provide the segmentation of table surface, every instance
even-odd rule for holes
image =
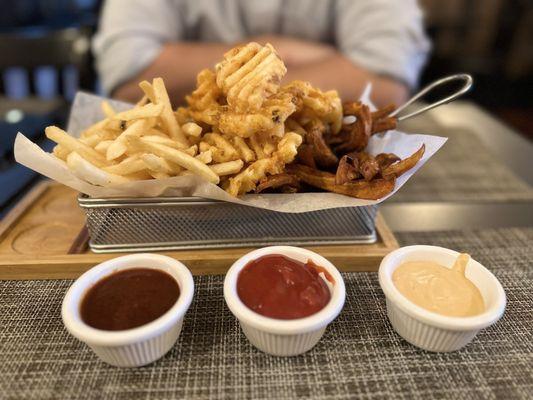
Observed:
[[[382,204],[381,210],[391,228],[396,231],[408,231],[454,229],[524,226],[533,226],[533,198],[529,192],[527,196],[507,197],[500,201],[486,201],[486,196],[480,191],[478,196],[458,201],[386,202]],[[530,192],[533,185],[533,143],[471,102],[458,101],[433,110],[416,119],[407,121],[400,127],[410,132],[431,133],[438,132],[451,137],[457,130],[461,133],[471,132],[491,154],[494,162],[493,169],[499,165],[513,174],[515,179],[520,180],[528,186]],[[450,140],[441,151],[446,151],[449,146],[453,152],[454,143]],[[476,184],[466,180],[457,184],[465,190],[465,184]],[[414,186],[419,178],[416,174],[412,179]],[[477,158],[475,152],[480,150],[473,148],[472,157]],[[425,166],[418,174],[423,175]],[[472,165],[471,168],[479,168],[479,165]],[[449,163],[455,161],[450,158]],[[502,186],[501,191],[506,191]],[[441,179],[447,178],[435,176]]]
[[[65,331],[60,316],[61,300],[72,281],[0,281],[0,399],[32,398],[55,399],[137,399],[220,398],[289,399],[300,398],[343,399],[359,398],[376,399],[395,397],[404,399],[459,398],[533,398],[533,315],[531,311],[533,299],[533,270],[530,265],[533,258],[533,228],[500,228],[485,230],[400,233],[400,244],[433,244],[468,252],[496,275],[507,294],[508,306],[502,320],[477,335],[473,342],[459,351],[450,353],[432,353],[420,350],[404,341],[395,333],[386,317],[385,299],[380,289],[376,273],[344,273],[347,299],[341,315],[328,327],[325,335],[315,348],[303,355],[288,358],[268,356],[254,348],[243,335],[237,322],[225,305],[223,297],[223,276],[195,276],[195,298],[185,318],[183,330],[177,343],[165,357],[153,364],[142,368],[124,369],[109,366],[99,361],[89,348],[76,340]]]
[[[375,273],[344,273],[348,301],[338,319],[330,325],[323,340],[312,350],[298,357],[282,358],[267,356],[251,346],[241,332],[238,324],[225,306],[222,294],[223,276],[195,277],[196,294],[179,339],[168,355],[151,366],[135,369],[120,369],[107,366],[98,360],[87,347],[67,334],[60,319],[61,300],[72,281],[0,281],[0,398],[90,399],[253,398],[390,398],[533,398],[533,268],[533,203],[530,191],[533,184],[533,145],[470,102],[458,102],[435,110],[409,123],[405,130],[424,133],[429,125],[439,127],[439,132],[450,136],[450,150],[434,162],[446,172],[441,177],[458,198],[449,200],[444,191],[419,202],[413,194],[419,189],[407,187],[404,198],[382,204],[381,210],[402,244],[431,244],[468,252],[496,275],[507,293],[508,303],[503,320],[479,334],[469,346],[455,353],[428,353],[408,344],[394,332],[387,319],[384,299]],[[472,160],[508,182],[504,186],[479,185],[463,197],[458,189],[481,171],[452,175],[455,157],[464,157],[461,146],[482,146],[494,154],[494,160],[473,155]],[[442,171],[431,165],[412,185],[433,185],[432,179]],[[462,141],[460,134],[474,135]]]

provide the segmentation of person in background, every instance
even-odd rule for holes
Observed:
[[[373,83],[372,100],[379,106],[393,102],[399,104],[405,101],[411,89],[415,87],[430,46],[423,30],[422,14],[415,0],[161,0],[107,0],[104,5],[98,30],[93,45],[97,67],[105,92],[119,99],[132,102],[137,100],[140,92],[137,85],[139,81],[159,76],[164,78],[167,88],[175,104],[183,101],[183,96],[194,88],[197,72],[222,60],[222,54],[239,43],[254,41],[264,44],[269,41],[276,49],[288,69],[286,80],[306,80],[324,90],[337,89],[343,99],[355,99],[360,95],[367,82]]]

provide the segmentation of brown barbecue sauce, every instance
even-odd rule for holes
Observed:
[[[113,273],[95,283],[85,294],[81,303],[80,310],[82,320],[91,327],[103,330],[116,331],[134,328],[148,323],[160,317],[172,307],[179,298],[180,292],[178,283],[172,276],[165,272],[156,269],[142,268],[133,268]]]

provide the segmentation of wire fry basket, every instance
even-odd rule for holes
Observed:
[[[225,202],[192,197],[122,198],[99,199],[81,195],[77,198],[79,204],[86,214],[87,225],[91,239],[89,243],[91,250],[97,253],[222,248],[283,244],[302,245],[375,243],[376,239],[375,222],[377,206],[338,208],[302,213],[284,213],[272,211]]]

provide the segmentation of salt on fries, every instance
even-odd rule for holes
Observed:
[[[295,81],[285,85],[280,83],[287,70],[272,45],[249,44],[229,50],[214,70],[204,69],[198,75],[196,89],[186,97],[187,106],[173,111],[168,93],[161,78],[138,83],[144,96],[131,110],[117,112],[108,101],[102,102],[103,120],[89,127],[76,139],[57,127],[46,127],[46,136],[56,142],[53,155],[64,162],[77,177],[95,185],[105,186],[140,180],[194,175],[221,186],[233,196],[268,190],[289,193],[305,190],[305,185],[354,197],[369,199],[382,198],[393,190],[396,178],[416,165],[423,155],[425,147],[403,160],[393,154],[381,154],[374,157],[364,151],[372,134],[395,128],[397,119],[388,116],[394,109],[393,104],[371,113],[367,105],[356,102],[342,104],[336,91],[323,92],[307,82]],[[342,124],[345,115],[356,116],[354,123]]]

